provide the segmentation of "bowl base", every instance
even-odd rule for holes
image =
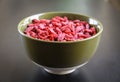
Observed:
[[[72,67],[64,68],[53,68],[40,65],[34,62],[36,64],[41,67],[47,72],[53,74],[62,75],[69,74],[73,72],[78,68],[83,66],[84,65],[88,63],[89,62],[86,62],[80,65]]]
[[[63,75],[71,73],[75,71],[75,69],[67,70],[58,70],[54,69],[54,70],[44,68],[45,71],[52,74]]]

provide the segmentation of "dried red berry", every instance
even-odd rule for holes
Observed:
[[[79,19],[74,20],[70,20],[65,16],[66,17],[55,16],[57,17],[53,17],[51,20],[47,19],[43,19],[37,20],[39,19],[33,19],[31,24],[28,24],[27,27],[24,32],[25,34],[34,38],[43,40],[56,41],[71,41],[80,40],[91,37],[92,36],[96,34],[97,33],[95,27],[91,27],[89,23],[85,21],[77,20]]]

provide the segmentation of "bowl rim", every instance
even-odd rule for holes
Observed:
[[[44,13],[35,14],[27,17],[21,20],[18,24],[18,31],[21,35],[26,37],[27,38],[38,41],[43,42],[56,43],[70,43],[81,42],[89,40],[94,38],[100,35],[103,31],[103,27],[102,23],[95,18],[87,15],[79,14],[81,13],[67,12],[42,12]],[[99,31],[94,35],[88,38],[82,39],[82,40],[68,41],[50,41],[38,39],[30,37],[23,33],[20,29],[22,27],[21,24],[24,20],[33,16],[37,16],[38,14],[38,17],[45,14],[56,14],[54,13],[59,14],[66,14],[79,15],[83,16],[87,18],[90,18],[98,22],[98,23],[100,27],[99,26]]]

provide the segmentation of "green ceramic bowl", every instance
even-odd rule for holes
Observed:
[[[31,59],[32,61],[41,66],[45,68],[47,71],[58,74],[62,74],[69,73],[71,71],[73,71],[73,69],[77,68],[89,61],[94,54],[98,46],[101,34],[103,30],[103,27],[101,23],[97,20],[91,17],[79,14],[74,13],[58,12],[46,12],[48,13],[43,13],[30,16],[24,19],[20,22],[18,26],[18,30],[20,34],[21,35],[26,49],[27,49],[28,55]],[[45,41],[32,38],[27,36],[23,33],[27,25],[27,24],[31,23],[31,20],[35,18],[38,19],[50,19],[54,17],[55,16],[66,16],[70,19],[72,20],[77,19],[83,20],[89,22],[89,24],[97,28],[97,34],[89,38],[78,41],[58,42],[59,41]],[[70,71],[69,72],[65,72],[68,71]]]

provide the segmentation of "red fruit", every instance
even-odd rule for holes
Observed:
[[[59,41],[69,41],[82,40],[86,38],[88,38],[96,34],[97,33],[95,27],[91,27],[89,23],[85,21],[81,21],[77,19],[75,20],[70,20],[65,16],[66,17],[55,16],[57,17],[53,17],[52,19],[34,19],[33,18],[32,23],[28,24],[27,27],[24,32],[25,34],[32,37],[32,38],[41,39],[39,40]]]

